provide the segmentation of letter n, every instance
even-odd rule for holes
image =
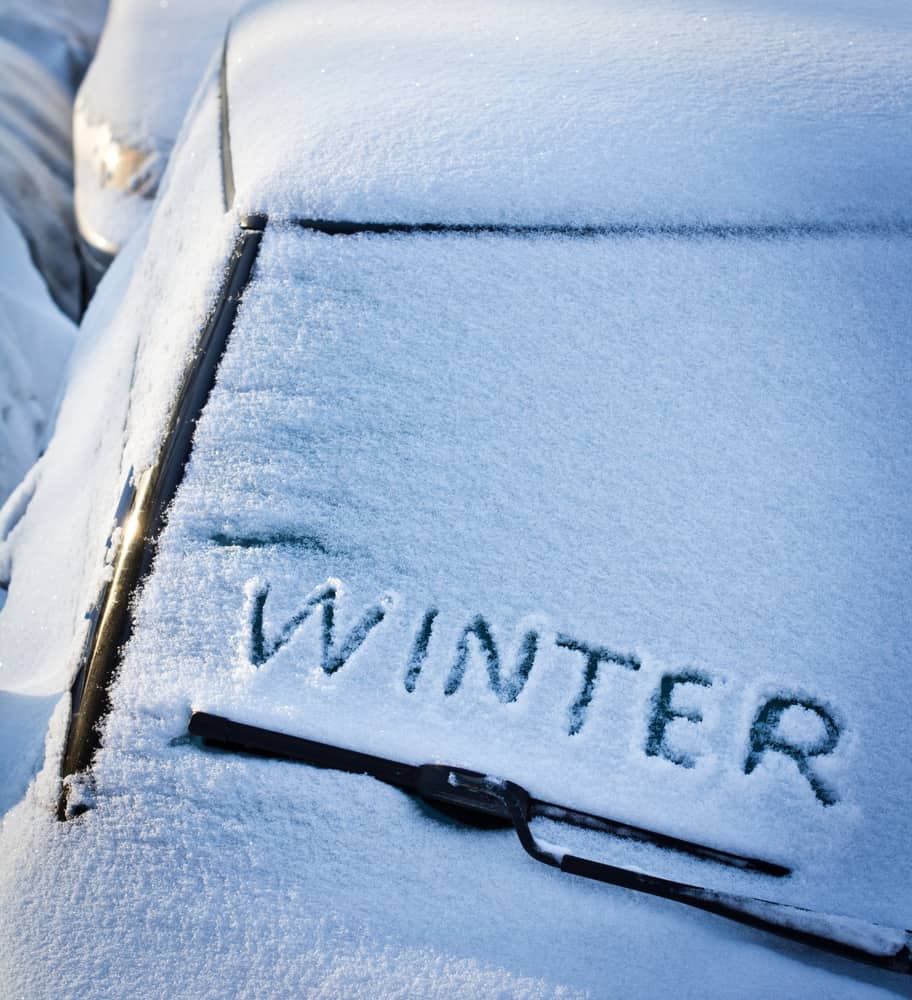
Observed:
[[[502,704],[516,701],[527,681],[536,657],[539,635],[534,631],[527,631],[520,645],[513,674],[505,678],[502,673],[499,653],[489,623],[479,614],[464,628],[457,645],[456,658],[445,683],[444,694],[449,697],[458,690],[462,683],[470,654],[470,637],[474,638],[485,658],[490,687]]]

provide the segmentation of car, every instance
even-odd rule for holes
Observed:
[[[75,235],[71,197],[72,175],[70,122],[72,90],[91,46],[95,3],[83,3],[79,16],[50,1],[39,9],[18,3],[6,3],[0,15],[0,243],[3,249],[0,258],[0,506],[20,482],[50,437],[54,412],[81,304],[80,268],[73,250]],[[5,595],[5,570],[0,568],[0,605]]]
[[[206,4],[149,3],[138,0],[111,0],[98,49],[78,93],[73,114],[73,141],[75,161],[75,207],[81,251],[91,290],[149,212],[179,128],[214,47],[222,38],[237,0],[207,0]]]
[[[673,3],[638,12],[597,4],[258,4],[237,18],[200,87],[161,185],[154,212],[103,279],[88,314],[57,432],[35,474],[34,496],[6,540],[12,570],[0,630],[6,704],[48,718],[46,753],[0,831],[0,977],[13,995],[864,996],[908,991],[908,692],[909,281],[912,243],[905,109],[912,22],[902,5],[763,8],[702,14]]]

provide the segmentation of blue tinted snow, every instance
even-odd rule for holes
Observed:
[[[737,9],[576,5],[542,6],[401,5],[401,18],[343,4],[265,10],[233,51],[231,112],[235,147],[241,206],[275,213],[138,614],[86,799],[96,807],[67,827],[52,820],[64,712],[52,719],[46,767],[2,829],[0,968],[13,994],[134,995],[186,994],[850,996],[906,987],[706,916],[549,872],[524,856],[512,834],[458,828],[374,780],[204,752],[183,739],[192,706],[415,761],[441,760],[522,781],[537,795],[792,864],[796,875],[778,884],[667,857],[585,831],[544,830],[568,849],[713,886],[894,925],[908,925],[909,609],[909,11],[904,3],[763,4]],[[16,550],[21,587],[3,609],[3,664],[23,684],[39,667],[49,692],[65,685],[72,626],[96,594],[91,549],[102,546],[126,468],[152,460],[173,391],[230,246],[229,226],[204,215],[213,128],[189,131],[128,295],[101,339],[124,363],[101,393],[88,359],[64,409],[72,428],[56,440]],[[578,240],[439,237],[328,239],[277,225],[279,213],[467,221],[631,223],[677,235]],[[128,371],[134,338],[142,340],[125,433],[107,397]],[[99,450],[99,483],[74,493],[71,469]],[[826,806],[791,752],[790,747],[836,800]],[[712,236],[734,222],[745,238]]]
[[[902,552],[911,527],[904,489],[910,474],[907,310],[908,240],[867,237],[769,240],[426,236],[333,238],[277,226],[269,229],[160,551],[118,687],[98,781],[123,753],[167,757],[166,740],[182,732],[190,706],[412,762],[443,761],[518,780],[540,797],[785,861],[799,869],[783,900],[901,924],[906,895],[896,884],[907,833],[908,713],[905,701],[910,575]],[[646,753],[661,678],[698,670],[711,684],[674,692],[664,753]],[[604,652],[589,686],[583,726],[572,722],[587,682],[587,648]]]

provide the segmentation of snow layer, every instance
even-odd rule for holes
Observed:
[[[9,0],[0,5],[0,506],[36,458],[48,435],[74,328],[49,297],[47,289],[64,312],[75,319],[81,308],[80,273],[75,244],[71,194],[70,97],[86,65],[104,3],[86,1],[77,12],[51,0],[39,6]],[[0,568],[0,606],[5,598],[6,569]]]
[[[895,880],[909,830],[905,798],[912,754],[906,705],[911,567],[901,555],[912,530],[905,489],[912,472],[906,275],[912,253],[908,239],[725,241],[433,237],[335,238],[271,228],[212,402],[199,426],[195,456],[143,607],[148,616],[123,674],[125,703],[161,719],[162,735],[178,733],[188,704],[411,762],[440,760],[515,779],[543,798],[794,861],[805,874],[791,889],[794,903],[822,891],[829,909],[852,911],[874,883],[878,910],[901,924],[906,895]],[[826,808],[788,755],[772,752],[745,774],[752,718],[764,699],[778,694],[815,701],[839,721],[840,738],[832,753],[812,758],[813,770],[841,801]],[[702,712],[703,722],[678,720],[665,739],[694,757],[691,769],[645,752],[647,724],[661,676],[687,668],[701,670],[712,686],[678,688],[673,706]],[[374,608],[384,615],[343,664],[326,657],[320,607],[292,632],[283,629],[328,584],[335,587],[334,655]],[[639,663],[602,662],[589,706],[578,706],[586,659],[567,638],[627,655]],[[508,683],[530,630],[539,636],[534,666],[512,702]],[[494,691],[480,633],[463,638],[480,614],[499,652],[503,686]],[[819,742],[821,718],[784,722],[783,740]],[[126,747],[139,740],[132,711],[108,737]],[[438,611],[422,659],[413,653],[429,608]],[[862,665],[877,663],[877,684]]]
[[[71,133],[70,129],[71,97],[64,86],[34,56],[3,36],[4,21],[0,16],[0,206],[14,221],[26,239],[33,260],[45,279],[57,303],[70,317],[77,318],[80,306],[79,262],[76,252],[71,190],[72,186]]]
[[[0,507],[44,448],[51,429],[61,379],[75,333],[75,326],[55,306],[44,283],[30,260],[28,248],[21,234],[4,209],[0,205],[0,245],[3,249],[0,259]],[[6,593],[0,589],[0,605]],[[5,580],[0,570],[0,585]]]
[[[905,981],[792,947],[712,917],[560,875],[526,858],[512,832],[481,832],[454,825],[374,780],[202,751],[184,738],[190,707],[229,710],[238,717],[412,761],[444,760],[523,781],[535,794],[793,864],[796,875],[782,884],[545,823],[543,835],[574,850],[714,886],[895,925],[908,923],[908,653],[908,476],[908,239],[870,237],[772,240],[592,239],[441,236],[330,238],[272,225],[199,434],[117,684],[85,816],[63,827],[51,819],[62,714],[50,733],[48,770],[4,823],[0,917],[17,931],[0,948],[0,966],[13,994],[128,995],[482,995],[874,996],[906,990]],[[840,722],[840,746],[813,764],[841,794],[837,805],[823,806],[791,759],[772,752],[750,776],[742,772],[752,714],[764,697],[785,691],[819,699]],[[316,587],[338,579],[334,647],[383,596],[386,616],[334,673],[324,672],[316,613],[258,667],[252,664],[251,606],[265,579],[271,584],[263,622],[266,652]],[[485,660],[472,651],[460,689],[444,694],[463,624],[484,613],[510,666],[525,629],[539,630],[539,657],[515,702],[504,704],[489,687]],[[677,691],[676,707],[701,707],[704,721],[687,723],[694,768],[644,754],[651,698],[663,673],[687,665],[705,672],[713,686]],[[568,734],[568,711],[581,682],[581,656],[553,640],[566,634],[638,657],[639,671],[605,663],[580,732]],[[440,612],[412,693],[405,686],[413,638],[429,605]],[[817,737],[798,709],[784,731],[797,742]]]
[[[63,0],[45,0],[41,5],[20,0],[5,0],[0,6],[0,198],[26,238],[33,259],[46,281],[57,304],[74,319],[81,310],[79,265],[76,253],[72,199],[71,100],[92,54],[106,6],[105,0],[81,0],[77,6]]]
[[[28,706],[40,733],[74,672],[87,625],[84,618],[109,570],[104,554],[115,508],[130,468],[142,469],[152,463],[171,402],[206,313],[210,310],[233,242],[235,222],[222,214],[218,156],[217,97],[211,72],[208,86],[199,97],[198,113],[183,139],[183,166],[165,178],[161,207],[151,228],[144,227],[98,291],[82,324],[55,435],[41,461],[0,518],[0,577],[9,587],[0,619],[0,714],[3,720],[16,717]],[[21,725],[3,728],[0,780],[0,810],[18,800],[42,759],[34,731]],[[169,288],[168,296],[149,295],[149,289]]]
[[[51,718],[44,768],[0,830],[0,981],[10,996],[503,996],[908,996],[908,982],[778,942],[708,915],[571,878],[528,859],[511,833],[462,828],[371,779],[203,751],[184,736],[192,706],[415,761],[441,759],[514,779],[555,800],[792,864],[796,875],[782,884],[542,822],[547,841],[696,882],[896,926],[908,926],[909,653],[909,270],[912,242],[902,233],[835,234],[833,217],[859,226],[879,204],[888,222],[905,212],[903,132],[888,141],[848,99],[860,65],[847,56],[833,79],[845,107],[844,166],[871,178],[849,205],[840,174],[822,173],[802,238],[665,238],[323,237],[272,221],[151,578],[137,605],[138,629],[124,659],[94,776],[80,787],[92,810],[65,826],[53,820],[65,704]],[[152,461],[174,388],[231,246],[233,221],[218,214],[216,100],[211,80],[163,188],[161,206],[95,311],[65,409],[71,415],[37,470],[30,510],[11,534],[13,581],[0,621],[0,674],[6,694],[51,698],[65,687],[80,643],[79,619],[104,575],[104,540],[126,472]],[[275,161],[290,210],[439,209],[442,199],[397,200],[381,169],[331,186],[343,162],[326,132],[326,161]],[[868,40],[868,101],[880,109],[886,79],[901,103],[902,23],[894,8],[836,6],[831,16]],[[520,186],[499,217],[513,222],[612,218],[590,199],[576,160],[553,189]],[[707,196],[700,220],[727,222],[756,196],[779,222],[796,206],[748,171],[730,188],[731,214]],[[745,774],[753,743],[780,740],[807,752],[828,743],[831,724],[839,738],[808,767],[835,799],[827,806],[788,753],[768,749]],[[627,209],[646,220],[693,221],[683,197],[656,204],[631,167]],[[668,693],[669,721],[655,755],[647,752],[663,677],[697,676]],[[584,700],[582,642],[610,650]],[[679,185],[654,168],[666,195],[699,188],[694,159],[683,158]],[[466,171],[462,215],[495,204]],[[235,138],[265,149],[276,135],[233,126]],[[528,633],[538,639],[526,684],[508,670],[529,653]],[[759,725],[757,709],[785,697],[795,704]],[[796,15],[785,5],[765,8],[770,29]],[[799,178],[809,148],[794,140],[792,171]],[[92,462],[98,473],[84,492],[72,485]],[[329,200],[300,201],[312,178]],[[482,646],[499,648],[499,684]],[[334,641],[323,647],[331,588]],[[890,15],[897,33],[891,47],[879,32]],[[853,147],[855,130],[887,144]],[[400,142],[423,146],[401,121]],[[492,165],[491,191],[509,190]]]
[[[29,54],[58,80],[70,94],[75,92],[93,55],[106,13],[107,0],[80,0],[77,5],[68,0],[44,0],[39,4],[26,0],[4,0],[0,12],[0,34]]]
[[[419,0],[367,4],[348,2],[267,5],[240,19],[232,31],[228,80],[239,206],[242,210],[361,221],[444,221],[468,223],[847,224],[912,220],[912,7],[904,0],[826,4],[813,1],[729,3],[662,0],[647,5],[622,2],[436,3]]]

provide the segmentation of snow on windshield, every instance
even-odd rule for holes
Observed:
[[[185,736],[193,707],[411,761],[442,760],[519,780],[536,795],[787,863],[796,873],[776,882],[539,819],[539,834],[551,845],[701,884],[903,927],[906,923],[908,815],[908,568],[901,555],[910,529],[902,492],[909,476],[907,240],[879,237],[755,240],[418,235],[333,238],[271,223],[168,524],[113,694],[101,752],[81,794],[95,808],[67,825],[53,820],[62,711],[51,721],[49,765],[3,824],[0,917],[17,931],[0,942],[0,969],[21,994],[40,995],[64,978],[80,996],[98,987],[123,996],[167,992],[178,974],[185,992],[354,995],[429,994],[544,996],[667,992],[682,996],[877,995],[885,981],[838,959],[817,958],[711,916],[550,872],[523,855],[512,832],[479,831],[442,822],[420,804],[369,778],[202,750]]]
[[[98,775],[122,752],[166,755],[192,707],[409,762],[443,761],[518,780],[540,797],[784,861],[801,871],[786,889],[790,901],[902,924],[907,893],[898,887],[896,864],[907,841],[909,566],[901,554],[911,529],[905,490],[910,474],[907,316],[910,242],[883,238],[755,240],[425,236],[332,237],[271,226],[198,435],[188,476],[176,500],[118,687]]]
[[[94,808],[67,825],[53,820],[63,706],[51,722],[46,767],[2,826],[0,965],[10,992],[135,995],[193,994],[435,995],[617,995],[858,996],[883,992],[885,978],[700,914],[546,870],[520,852],[514,834],[456,827],[376,780],[205,751],[185,736],[193,707],[411,761],[442,760],[520,781],[538,796],[793,865],[796,874],[781,883],[659,853],[541,821],[547,842],[693,882],[904,927],[908,922],[909,652],[909,307],[908,8],[899,4],[795,5],[769,0],[732,14],[667,5],[611,13],[613,49],[580,18],[570,40],[592,100],[548,59],[555,14],[524,6],[522,22],[476,20],[425,57],[416,3],[395,24],[358,7],[362,30],[300,5],[312,54],[289,16],[255,37],[241,33],[228,74],[241,207],[317,214],[521,223],[645,223],[640,236],[585,238],[429,236],[330,238],[272,223],[136,617],[94,771],[79,790]],[[88,412],[52,444],[14,552],[16,574],[1,621],[5,671],[18,688],[45,699],[65,685],[77,622],[103,571],[100,553],[124,474],[157,453],[164,413],[229,251],[232,222],[199,206],[219,192],[209,128],[176,165],[123,303],[96,312],[99,383],[87,358],[63,412]],[[541,75],[520,100],[503,82],[526,64]],[[98,453],[104,465],[88,490],[73,488]],[[442,72],[460,37],[468,70]],[[733,221],[747,227],[739,238],[718,238]]]

